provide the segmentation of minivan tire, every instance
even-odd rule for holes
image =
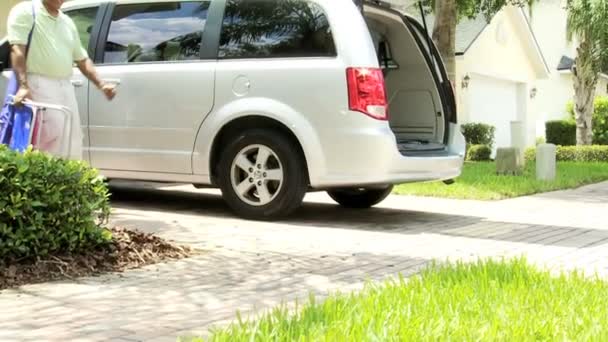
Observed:
[[[294,141],[279,131],[270,129],[251,129],[238,134],[229,140],[228,145],[222,150],[217,171],[218,184],[222,192],[223,198],[235,213],[243,218],[255,220],[276,220],[289,215],[301,205],[308,188],[307,168],[300,150]],[[257,161],[260,151],[264,151],[268,155],[267,164],[259,168]],[[248,157],[244,164],[251,163],[252,170],[244,170],[237,161],[244,156]],[[260,185],[265,190],[267,200],[269,195],[271,200],[266,203],[259,194]],[[238,185],[244,185],[244,188],[251,187],[243,192],[238,190]],[[279,173],[275,170],[280,170],[281,181],[269,179],[273,177],[279,179]],[[266,167],[271,164],[272,169]]]
[[[335,201],[342,206],[347,208],[364,209],[372,207],[378,204],[387,198],[391,193],[393,189],[393,185],[383,188],[377,188],[369,189],[363,188],[337,189],[328,191],[328,195]]]

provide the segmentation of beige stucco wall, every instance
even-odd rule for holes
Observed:
[[[460,88],[462,80],[467,74],[471,78],[470,82],[474,82],[475,75],[480,75],[507,80],[527,85],[531,87],[537,79],[537,75],[533,66],[530,61],[529,51],[521,44],[520,32],[517,30],[511,14],[504,10],[495,16],[488,26],[484,30],[464,56],[457,57],[456,86]],[[467,107],[466,98],[466,90],[459,89],[458,102],[466,120]]]
[[[530,21],[538,42],[549,65],[550,73],[548,79],[537,81],[538,94],[533,104],[537,117],[537,132],[539,136],[544,136],[545,121],[561,119],[567,117],[566,104],[573,99],[573,92],[572,74],[568,72],[561,72],[556,69],[562,56],[575,57],[576,53],[576,43],[571,43],[566,40],[566,33],[567,13],[562,0],[544,0],[535,2]],[[604,77],[600,77],[596,91],[596,95],[606,96],[608,80]]]
[[[545,122],[549,120],[561,119],[567,116],[566,109],[566,103],[572,99],[573,93],[572,75],[556,70],[562,56],[575,57],[576,53],[574,45],[566,41],[566,31],[567,11],[562,5],[562,0],[543,0],[534,4],[530,21],[538,42],[549,66],[550,74],[547,80],[539,80],[536,84],[539,93],[533,104],[536,115],[537,136],[544,136]]]
[[[467,89],[461,89],[461,83],[465,75],[469,75],[471,84],[476,78],[488,77],[513,82],[517,87],[517,97],[511,100],[517,102],[517,119],[524,121],[526,125],[526,142],[529,146],[534,143],[536,135],[535,123],[536,119],[533,102],[529,95],[530,91],[538,80],[539,71],[531,61],[538,57],[532,55],[533,51],[523,43],[526,32],[521,29],[516,21],[515,15],[520,15],[512,9],[504,9],[494,17],[464,56],[457,58],[457,72],[456,83],[459,108],[459,121],[468,122],[469,99],[471,95]]]
[[[541,137],[545,137],[545,125],[546,121],[563,119],[568,118],[568,114],[566,110],[568,102],[572,101],[574,93],[573,86],[572,74],[568,72],[567,73],[556,71],[552,72],[549,79],[538,82],[538,95],[533,104],[532,109],[535,114],[536,136]],[[596,89],[596,96],[608,96],[607,88],[608,86],[608,78],[604,77],[600,77]]]
[[[16,4],[22,0],[0,0],[0,39],[6,35],[6,27],[7,23],[6,22],[10,9]]]
[[[521,82],[529,82],[537,78],[534,68],[530,61],[532,60],[531,52],[522,45],[522,33],[514,22],[513,15],[510,9],[502,11],[494,17],[490,23],[467,52],[463,60],[462,67],[469,73],[477,73],[489,76]]]

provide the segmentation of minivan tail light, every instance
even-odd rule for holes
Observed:
[[[383,71],[379,68],[347,68],[347,76],[349,99],[349,109],[352,111],[358,111],[378,120],[388,120],[388,106]]]

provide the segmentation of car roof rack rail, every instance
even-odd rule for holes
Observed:
[[[392,8],[393,6],[391,3],[383,0],[354,0],[356,4],[357,2],[370,3],[379,6],[387,8]]]

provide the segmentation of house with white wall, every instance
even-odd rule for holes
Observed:
[[[550,68],[544,57],[527,16],[522,8],[508,7],[502,10],[489,21],[482,15],[472,20],[460,20],[456,32],[456,76],[455,83],[460,123],[479,122],[493,125],[496,129],[495,148],[511,146],[511,123],[517,121],[524,125],[525,145],[534,145],[536,138],[536,128],[537,114],[535,108],[536,95],[538,94],[537,85],[540,80],[547,79],[551,73]],[[420,18],[416,3],[410,0],[391,0],[394,4],[407,13]],[[432,30],[435,18],[431,15],[426,15],[428,30]]]
[[[549,120],[556,120],[567,118],[566,106],[567,102],[573,99],[573,83],[571,70],[576,54],[576,44],[569,43],[566,38],[567,13],[563,0],[543,0],[538,2],[533,6],[529,19],[535,35],[550,69],[550,73],[547,79],[538,80],[536,84],[538,91],[532,108],[537,113],[537,132],[538,136],[544,136],[544,123]],[[608,76],[601,73],[596,90],[597,95],[608,95]],[[526,15],[531,12],[526,10]]]
[[[2,39],[6,34],[7,18],[11,8],[18,3],[22,1],[23,0],[0,0],[0,39]]]
[[[521,122],[525,131],[525,145],[534,145],[536,137],[536,112],[534,108],[537,92],[536,85],[539,80],[545,79],[550,75],[550,70],[522,8],[510,7],[499,12],[489,23],[483,17],[475,20],[485,24],[476,38],[472,41],[467,49],[457,54],[457,75],[456,80],[460,87],[457,92],[459,98],[461,118],[463,122],[482,122],[496,126],[496,147],[504,147],[511,146],[511,123],[515,121]]]
[[[497,130],[497,146],[510,145],[510,120],[520,120],[526,125],[526,145],[533,145],[537,137],[545,137],[545,121],[567,118],[566,104],[573,99],[574,90],[571,70],[576,54],[576,46],[566,40],[567,13],[563,0],[543,0],[535,3],[533,10],[508,7],[503,9],[488,22],[483,16],[470,20],[462,20],[458,25],[456,35],[456,81],[460,122],[481,122],[494,125]],[[420,17],[416,2],[411,0],[389,0],[406,13]],[[608,75],[601,73],[596,90],[596,95],[608,95]],[[427,15],[429,31],[433,28],[433,16]]]

